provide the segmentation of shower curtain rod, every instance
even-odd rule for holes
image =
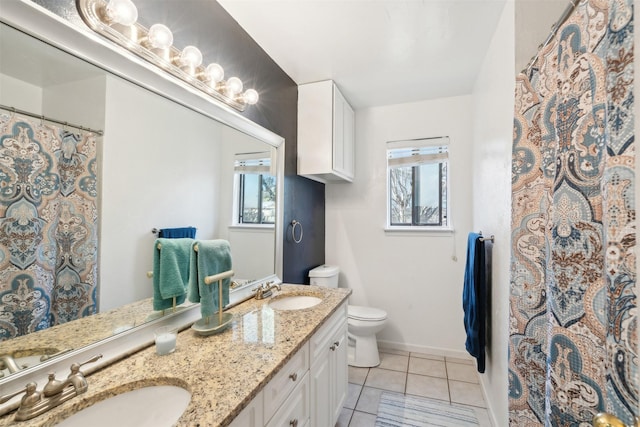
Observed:
[[[537,60],[539,56],[541,50],[545,48],[550,42],[557,33],[558,29],[560,28],[573,12],[576,8],[580,1],[581,0],[569,0],[569,4],[557,22],[553,25],[550,33],[543,43],[539,45],[538,50],[534,57],[529,61],[525,69],[522,70],[522,73],[528,75],[532,66]]]
[[[78,125],[62,121],[42,115],[37,114],[27,111],[7,106],[0,104],[0,109],[32,117],[37,118],[65,126],[74,128],[94,133],[100,136],[102,136],[104,132],[101,130],[96,130]]]

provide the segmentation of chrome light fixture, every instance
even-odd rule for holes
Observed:
[[[94,31],[134,53],[149,62],[214,98],[227,104],[240,111],[244,111],[247,105],[257,104],[259,97],[258,91],[249,88],[243,92],[243,82],[235,76],[224,81],[224,70],[219,64],[213,63],[203,66],[203,55],[196,46],[186,46],[181,50],[173,46],[173,35],[170,29],[162,24],[154,24],[148,29],[137,22],[138,12],[132,0],[76,0],[78,12],[86,24]]]

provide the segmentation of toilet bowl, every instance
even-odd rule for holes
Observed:
[[[386,324],[387,314],[384,310],[377,308],[353,305],[348,305],[348,364],[355,367],[373,367],[379,365],[380,361],[376,337],[376,333],[380,332]],[[309,273],[310,281],[311,285],[331,287],[338,287],[338,280],[339,270],[338,266],[323,265],[312,269]]]
[[[362,306],[348,305],[348,330],[349,340],[348,359],[349,365],[357,367],[373,367],[380,364],[379,354],[377,344],[376,333],[381,331],[384,327],[386,323],[387,313],[383,310],[376,308]]]

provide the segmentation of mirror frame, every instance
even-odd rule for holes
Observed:
[[[0,9],[0,22],[5,24],[111,73],[194,111],[264,142],[276,148],[278,166],[276,190],[275,258],[275,274],[233,291],[230,304],[237,304],[251,296],[251,289],[257,284],[271,280],[281,281],[282,272],[284,175],[285,139],[248,119],[228,106],[202,94],[176,78],[146,62],[127,50],[99,36],[88,28],[80,28],[29,0],[4,0]],[[31,380],[41,385],[45,383],[49,372],[56,371],[61,375],[67,372],[71,363],[85,361],[97,354],[104,355],[99,361],[86,366],[83,370],[88,375],[154,343],[153,330],[160,324],[182,329],[200,318],[199,303],[175,314],[158,319],[44,362],[36,366],[0,379],[0,387],[3,395],[19,391]],[[17,407],[20,400],[19,396],[0,406],[0,416]]]

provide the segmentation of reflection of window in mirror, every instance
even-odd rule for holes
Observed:
[[[276,179],[271,170],[271,161],[269,152],[259,152],[255,153],[239,153],[235,155],[234,164],[234,222],[238,225],[255,225],[259,224],[270,225],[275,225]]]

